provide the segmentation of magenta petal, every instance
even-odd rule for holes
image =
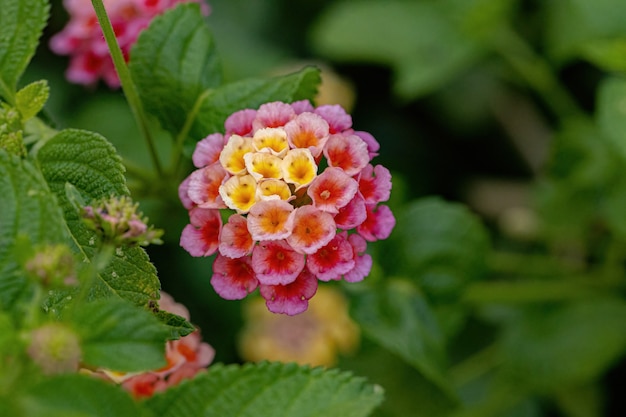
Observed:
[[[321,116],[328,122],[330,129],[330,134],[339,133],[347,129],[351,128],[352,124],[352,119],[350,115],[339,105],[323,105],[315,108],[315,113]]]
[[[250,109],[245,109],[236,112],[231,115],[226,119],[225,124],[225,131],[228,136],[234,134],[241,136],[246,136],[252,133],[252,125],[253,121],[256,116],[256,110]]]
[[[335,134],[330,136],[323,151],[325,156],[328,161],[329,166],[341,168],[350,176],[357,175],[362,169],[366,167],[370,160],[367,145],[361,138],[353,134],[344,135],[340,134]]]
[[[366,240],[371,242],[388,238],[396,223],[395,219],[389,207],[385,205],[376,206],[367,206],[367,219],[359,226],[357,228],[358,233],[366,239]]]
[[[389,199],[392,186],[391,178],[391,174],[388,169],[381,165],[378,165],[374,167],[369,163],[361,172],[359,176],[359,190],[367,204],[376,204],[380,202],[386,201]]]
[[[344,280],[347,282],[358,282],[363,280],[370,272],[373,264],[372,258],[368,253],[364,253],[367,247],[367,242],[363,237],[357,234],[352,234],[347,238],[353,249],[354,253],[355,265],[353,269],[344,274]]]
[[[234,214],[229,217],[228,223],[223,226],[220,236],[219,251],[222,255],[231,258],[238,258],[250,254],[255,243],[248,230],[246,218],[238,214]]]
[[[210,135],[198,142],[192,156],[193,163],[198,169],[212,164],[218,161],[220,153],[224,147],[225,144],[224,137],[221,133],[216,133]]]
[[[360,137],[364,141],[366,142],[370,159],[371,160],[378,155],[378,152],[380,148],[380,145],[374,137],[374,136],[367,132],[361,131],[354,131],[353,134]]]
[[[290,245],[283,240],[277,241],[267,241],[261,242],[254,247],[252,255],[252,266],[260,283],[266,285],[285,285],[293,282],[304,268],[305,264],[305,256],[293,250]]]
[[[310,101],[308,100],[301,100],[291,103],[291,105],[296,114],[297,115],[306,112],[314,112],[314,108]]]
[[[181,202],[185,209],[189,210],[195,206],[195,204],[188,195],[188,191],[190,179],[190,176],[189,176],[183,180],[179,186],[178,190],[178,194]]]
[[[325,246],[307,257],[307,269],[320,280],[325,281],[340,279],[342,275],[354,268],[355,264],[353,247],[349,242],[347,238],[347,231],[337,235]]]
[[[296,116],[295,112],[289,104],[281,102],[272,102],[270,103],[266,103],[260,106],[253,122],[253,130],[255,131],[262,128],[269,127],[275,128],[284,126],[285,124]]]
[[[195,171],[189,176],[188,193],[189,198],[197,205],[204,208],[213,208],[218,209],[226,207],[219,193],[219,188],[228,175],[227,171],[219,164],[213,164]]]
[[[198,257],[211,255],[217,250],[219,243],[219,237],[222,225],[221,218],[219,210],[207,209],[197,207],[190,210],[190,224],[183,229],[180,240],[180,245],[193,256]]]
[[[274,313],[293,315],[299,314],[307,310],[308,306],[308,300],[314,296],[317,290],[318,284],[316,277],[305,269],[298,276],[295,281],[287,285],[260,285],[260,294],[265,299],[268,310]]]
[[[217,294],[224,299],[231,300],[242,299],[257,288],[258,283],[251,265],[251,258],[247,256],[239,258],[229,258],[218,254],[215,259],[213,266],[213,274],[211,279],[211,283]]]
[[[358,192],[353,199],[344,207],[340,208],[334,219],[337,227],[343,230],[349,230],[355,228],[364,222],[367,217],[366,206],[364,199]]]

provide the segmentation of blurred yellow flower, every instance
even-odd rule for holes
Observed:
[[[360,333],[357,324],[349,317],[347,301],[339,291],[326,287],[319,287],[316,296],[309,301],[309,309],[300,315],[292,316],[271,313],[266,309],[263,299],[257,298],[246,304],[244,311],[245,325],[239,339],[239,350],[243,359],[255,362],[265,360],[287,362],[295,362],[303,365],[318,366],[333,366],[337,361],[339,354],[348,354],[354,352],[359,345]]]

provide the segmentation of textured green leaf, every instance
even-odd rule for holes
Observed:
[[[383,390],[379,387],[366,384],[363,378],[355,377],[348,373],[320,368],[311,369],[293,364],[270,363],[226,366],[216,365],[211,367],[208,372],[148,399],[146,403],[155,415],[162,417],[184,417],[188,416],[205,417],[281,417],[318,417],[335,416],[350,417],[367,416],[383,400]]]
[[[13,103],[17,83],[35,52],[40,37],[48,17],[49,3],[45,0],[0,0],[0,48],[0,94],[8,103]]]
[[[77,250],[90,260],[95,253],[96,235],[86,228],[66,194],[66,183],[72,184],[80,193],[87,202],[93,199],[103,198],[112,195],[128,195],[124,177],[124,168],[112,145],[104,138],[96,133],[72,129],[68,129],[60,132],[43,146],[38,153],[38,159],[43,173],[51,189],[61,203],[67,223],[72,234]],[[108,267],[100,274],[91,294],[92,298],[118,296],[139,305],[147,305],[149,301],[157,299],[160,286],[155,269],[144,250],[139,247],[117,249]]]
[[[79,314],[73,314],[70,318],[81,338],[82,360],[89,365],[113,370],[130,372],[157,369],[165,365],[165,343],[170,334],[170,330],[151,313],[124,300],[117,300],[98,300],[81,306]]]
[[[600,376],[626,352],[626,304],[622,300],[610,298],[598,298],[565,305],[558,308],[529,312],[520,320],[511,324],[505,331],[501,348],[503,366],[508,375],[524,386],[541,390],[555,390],[587,383]]]
[[[119,387],[99,379],[81,374],[69,374],[49,378],[29,389],[27,393],[22,400],[24,415],[31,417],[137,417],[143,415],[137,403],[132,400],[129,394]]]
[[[205,99],[192,129],[192,137],[201,138],[212,132],[224,132],[224,122],[229,115],[238,110],[249,108],[257,109],[261,104],[274,101],[290,102],[307,99],[312,100],[317,91],[317,87],[321,80],[319,69],[312,67],[306,67],[299,71],[288,75],[265,79],[249,79],[227,84],[211,92]]]
[[[213,38],[197,4],[190,3],[181,5],[154,19],[150,26],[142,32],[131,52],[130,71],[146,110],[158,118],[161,124],[175,136],[180,132],[196,102],[206,90],[217,87],[221,81],[221,71],[215,50]]]
[[[365,61],[390,65],[396,72],[395,92],[405,98],[412,98],[431,92],[451,79],[477,60],[482,51],[480,45],[470,38],[446,15],[446,5],[434,2],[370,1],[356,3],[345,1],[334,4],[326,10],[314,28],[312,36],[314,46],[322,55],[341,61]],[[475,23],[467,21],[468,27]]]
[[[419,371],[445,394],[454,397],[445,372],[447,364],[444,336],[428,304],[422,295],[416,291],[410,284],[392,280],[385,288],[374,291],[370,289],[357,294],[352,301],[353,305],[353,316],[361,326],[365,334],[382,346],[400,357]]]
[[[393,241],[397,252],[395,262],[402,267],[402,272],[410,274],[429,295],[436,297],[456,297],[469,282],[481,278],[486,270],[485,259],[490,247],[488,235],[480,220],[465,207],[460,204],[446,202],[438,198],[425,198],[414,202],[404,208],[398,215],[398,224],[403,225],[394,232]]]
[[[62,212],[55,197],[50,190],[41,174],[30,162],[8,154],[0,148],[0,303],[0,307],[5,308],[11,305],[26,284],[26,279],[22,274],[13,252],[18,236],[23,236],[38,244],[65,242],[68,237]]]
[[[20,114],[24,122],[32,118],[42,110],[49,96],[49,87],[46,80],[42,80],[31,83],[17,92],[16,99],[16,107]]]
[[[169,327],[170,332],[169,338],[174,339],[178,339],[189,334],[193,332],[196,328],[184,318],[175,314],[173,314],[163,310],[158,310],[155,314],[158,320]]]

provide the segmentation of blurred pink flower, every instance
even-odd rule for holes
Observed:
[[[87,85],[95,84],[101,78],[110,88],[117,88],[121,85],[109,53],[108,49],[90,0],[64,0],[64,6],[70,17],[69,21],[62,31],[53,36],[50,41],[50,47],[52,51],[60,55],[70,55],[70,63],[65,75],[71,83]],[[129,59],[130,50],[142,30],[146,28],[154,17],[182,2],[199,2],[205,15],[209,13],[209,7],[201,0],[103,0],[103,2],[125,59]]]
[[[101,376],[119,383],[136,398],[149,397],[156,392],[160,392],[179,383],[183,379],[191,378],[198,373],[204,371],[214,358],[215,353],[213,348],[208,344],[202,341],[200,331],[196,329],[195,331],[177,340],[171,340],[166,343],[166,359],[167,363],[162,369],[132,374],[121,373],[104,370],[97,371],[95,376]],[[177,302],[167,293],[161,291],[160,305],[161,309],[183,317],[190,321],[189,312],[185,306]]]
[[[191,224],[184,228],[181,244],[192,256],[208,256],[217,250],[211,283],[218,294],[227,299],[242,299],[258,288],[270,312],[292,315],[299,314],[308,308],[308,301],[316,294],[318,281],[343,280],[350,282],[361,281],[370,273],[373,258],[366,253],[367,243],[387,238],[395,225],[395,218],[387,206],[378,204],[389,199],[391,188],[391,174],[384,166],[370,164],[380,145],[369,133],[352,130],[352,118],[339,105],[313,106],[307,100],[294,103],[272,102],[261,105],[258,110],[248,109],[235,112],[225,120],[225,134],[211,134],[197,144],[192,160],[196,168],[179,187],[181,202],[189,211]],[[224,222],[199,222],[196,210],[203,207],[222,212]],[[191,231],[200,239],[190,239]]]

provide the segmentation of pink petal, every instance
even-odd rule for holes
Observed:
[[[343,274],[353,269],[355,265],[353,246],[348,242],[347,233],[345,232],[336,235],[326,246],[324,246],[315,253],[308,256],[307,261],[307,269],[320,280],[325,281],[340,279]]]
[[[293,217],[293,230],[291,235],[287,238],[287,242],[292,248],[298,252],[308,254],[314,253],[320,248],[330,242],[336,234],[336,227],[335,222],[330,214],[319,210],[313,206],[307,205],[295,209]]]
[[[329,167],[325,169],[323,173],[316,177],[311,183],[307,191],[307,193],[311,198],[315,207],[323,211],[331,213],[338,213],[339,209],[345,206],[351,201],[358,191],[358,182],[348,175],[340,168]]]
[[[236,112],[231,115],[226,119],[225,123],[225,127],[226,135],[230,135],[235,134],[241,136],[246,136],[252,133],[252,123],[256,115],[256,110],[250,109],[245,109]]]
[[[378,165],[374,167],[369,163],[361,172],[358,180],[359,182],[359,190],[364,199],[367,204],[376,204],[380,202],[386,201],[389,199],[392,186],[391,178],[391,174],[388,169],[381,165]]]
[[[295,112],[289,104],[281,102],[272,102],[270,103],[266,103],[260,106],[257,112],[256,117],[253,122],[253,130],[255,131],[262,128],[269,127],[281,127],[296,116]]]
[[[305,259],[304,255],[296,252],[284,240],[261,242],[253,249],[252,258],[252,267],[260,283],[266,285],[285,285],[293,282],[304,268],[305,263]]]
[[[323,105],[315,108],[315,113],[323,117],[328,123],[330,127],[330,133],[332,134],[339,133],[347,129],[351,128],[352,124],[352,119],[350,115],[339,105]]]
[[[293,109],[297,115],[306,112],[314,112],[314,108],[310,101],[308,100],[302,100],[291,103],[291,105]]]
[[[370,133],[362,131],[354,131],[353,134],[360,137],[364,141],[366,142],[370,159],[371,161],[374,157],[378,156],[378,152],[380,148],[379,144],[374,137]]]
[[[223,226],[220,237],[219,252],[224,256],[231,258],[238,258],[250,254],[255,243],[250,234],[247,227],[247,222],[246,218],[238,214],[233,214],[228,218],[228,223]]]
[[[366,206],[364,199],[358,192],[351,201],[345,206],[339,209],[339,211],[334,218],[336,224],[339,229],[346,230],[352,229],[363,223],[367,217]]]
[[[299,115],[285,125],[284,129],[287,134],[288,140],[292,148],[302,148],[309,149],[314,158],[320,155],[329,137],[329,125],[323,118],[316,114],[307,112]]]
[[[226,207],[219,193],[219,189],[221,185],[227,177],[228,173],[218,164],[213,164],[195,171],[189,176],[188,192],[188,196],[194,203],[203,208],[214,208],[218,209]]]
[[[260,285],[260,294],[265,299],[268,310],[274,313],[293,315],[299,314],[307,310],[308,306],[308,300],[314,296],[317,290],[318,283],[316,278],[311,273],[304,269],[298,276],[295,281],[287,285]]]
[[[357,282],[361,281],[370,273],[373,263],[372,258],[368,253],[364,253],[368,244],[363,237],[357,234],[350,234],[348,240],[352,246],[354,253],[355,265],[353,269],[344,274],[344,280],[347,282]]]
[[[367,206],[367,218],[357,229],[358,233],[366,239],[366,240],[371,242],[388,238],[396,223],[395,219],[389,207],[385,205],[380,205],[376,207],[372,206]]]
[[[221,297],[228,300],[233,300],[242,299],[257,288],[258,284],[255,274],[251,265],[251,258],[248,256],[237,258],[229,258],[218,254],[215,259],[213,266],[213,274],[210,281],[215,291]]]
[[[180,240],[180,245],[194,257],[208,256],[214,253],[218,249],[220,232],[222,225],[221,217],[218,210],[195,207],[190,210],[190,224],[183,229]]]
[[[248,229],[253,239],[259,241],[276,240],[285,239],[292,233],[293,225],[293,218],[292,214],[294,207],[286,201],[280,200],[263,200],[254,204],[250,210],[247,218],[248,224]]]
[[[195,203],[189,198],[188,194],[189,182],[191,178],[189,176],[183,180],[179,186],[178,190],[178,194],[181,201],[184,207],[188,210],[195,206]]]
[[[370,159],[366,143],[359,137],[353,134],[347,135],[336,134],[330,136],[323,151],[330,166],[334,167],[338,167],[344,170],[349,176],[353,176],[357,174],[368,164]]]
[[[216,133],[210,135],[198,142],[192,156],[193,163],[198,169],[214,163],[218,161],[220,153],[224,147],[225,144],[224,137],[221,133]]]

